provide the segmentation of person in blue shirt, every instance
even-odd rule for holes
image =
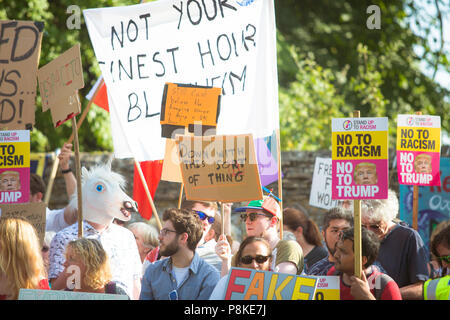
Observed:
[[[189,211],[172,208],[165,211],[162,218],[163,222],[163,227],[160,232],[159,238],[160,244],[160,252],[162,256],[167,258],[157,261],[147,267],[142,282],[140,300],[207,300],[210,296],[220,278],[218,270],[205,262],[196,252],[196,247],[203,235],[203,229],[202,222],[198,216]]]

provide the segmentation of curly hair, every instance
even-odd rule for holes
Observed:
[[[111,273],[110,265],[108,256],[101,243],[97,239],[79,238],[68,243],[66,251],[70,248],[75,256],[71,259],[77,259],[85,265],[86,269],[83,280],[86,286],[95,290],[102,288],[110,281],[112,276]]]
[[[195,251],[198,243],[201,239],[203,235],[203,224],[198,215],[193,215],[191,211],[186,210],[182,209],[171,208],[166,210],[163,214],[162,220],[167,222],[167,220],[171,221],[177,234],[188,233],[187,246],[190,250]]]
[[[6,275],[7,283],[7,288],[10,290],[13,300],[18,298],[20,288],[33,289],[38,289],[40,280],[45,279],[45,269],[41,253],[41,245],[34,227],[28,221],[18,218],[2,218],[0,221],[0,271]]]
[[[371,221],[381,221],[388,222],[392,221],[397,217],[399,210],[399,204],[396,192],[390,189],[388,191],[388,199],[376,200],[365,200],[361,201],[361,212],[362,216],[366,217]]]

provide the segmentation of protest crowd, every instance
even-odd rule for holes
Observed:
[[[136,97],[136,104],[121,112],[128,121],[120,123],[117,110],[111,113],[113,131],[123,127],[130,136],[114,131],[115,147],[119,159],[132,155],[136,159],[164,159],[163,175],[169,181],[182,182],[178,206],[156,212],[152,197],[158,185],[144,185],[143,198],[131,197],[124,192],[125,178],[111,169],[111,163],[81,168],[75,115],[80,113],[78,92],[84,85],[79,44],[73,47],[53,61],[36,71],[44,111],[50,109],[56,131],[62,123],[72,121],[74,138],[63,145],[58,156],[59,169],[64,178],[68,202],[64,208],[49,209],[44,198],[47,188],[42,175],[29,172],[30,132],[21,121],[0,127],[1,151],[12,157],[0,165],[0,300],[25,300],[53,293],[55,297],[80,297],[97,299],[160,300],[450,300],[450,220],[437,222],[428,246],[416,228],[401,220],[399,194],[388,185],[387,118],[332,119],[332,190],[329,195],[335,200],[334,205],[326,209],[321,223],[316,223],[303,205],[284,206],[282,192],[281,147],[277,147],[278,159],[270,163],[276,168],[275,179],[263,182],[262,167],[252,161],[268,148],[266,141],[258,139],[279,129],[278,108],[275,116],[269,116],[272,105],[277,105],[277,91],[269,98],[255,93],[239,101],[238,80],[249,90],[252,77],[268,79],[266,93],[276,88],[276,74],[261,65],[273,63],[275,50],[267,49],[276,36],[258,37],[263,27],[273,31],[269,25],[249,22],[242,34],[242,43],[236,41],[234,33],[218,35],[216,52],[209,47],[214,41],[207,41],[209,52],[198,42],[202,67],[232,59],[263,51],[269,56],[246,63],[242,72],[225,72],[220,88],[211,87],[214,77],[206,86],[168,83],[160,85],[161,97],[148,99],[145,90],[138,106],[138,89],[152,87],[155,83],[134,86],[120,81],[127,76],[124,60],[112,61],[102,55],[102,69],[106,64],[110,74],[103,69],[111,110],[127,103],[116,98],[125,91],[129,104]],[[414,119],[399,116],[397,159],[400,184],[419,186],[441,186],[439,173],[440,123],[434,116],[416,122],[417,126],[410,129]],[[97,58],[105,49],[124,53],[136,41],[148,41],[143,32],[159,13],[155,5],[154,15],[140,13],[140,21],[128,20],[127,34],[113,27],[105,31],[94,25],[106,19],[95,9],[86,10],[85,17]],[[239,10],[225,1],[218,1],[223,20],[238,12],[249,16],[249,20],[273,15],[273,2],[242,1]],[[182,72],[178,57],[179,47],[163,50],[172,57],[163,63],[160,52],[153,53],[153,62],[163,67],[158,77],[174,72],[172,79]],[[36,46],[42,39],[42,27],[27,23],[14,34],[14,45],[25,45],[17,38],[22,30],[36,30]],[[12,43],[14,23],[0,26],[0,46]],[[137,54],[137,72],[140,81],[147,78],[146,54]],[[15,46],[12,50],[11,63],[26,59],[39,59],[37,47],[18,58]],[[188,10],[188,18],[171,21],[183,29],[213,19],[194,21]],[[47,84],[56,73],[65,74],[73,61],[73,79]],[[238,127],[239,134],[216,135],[225,121]],[[133,122],[140,117],[149,122],[144,126],[157,131],[131,136],[141,129]],[[427,134],[427,144],[410,144],[416,132]],[[180,163],[169,168],[168,155],[173,147]],[[193,135],[196,120],[202,120],[204,128]],[[230,46],[228,58],[221,49],[225,38]],[[207,157],[209,145],[216,148],[213,162]],[[233,226],[246,231],[241,238],[232,232]],[[231,215],[240,217],[240,226],[231,225]],[[275,181],[280,185],[276,191],[264,188]],[[257,6],[267,14],[250,14]],[[242,109],[243,114],[230,112],[232,106]],[[140,161],[135,160],[135,172],[141,172]],[[106,43],[104,38],[96,33],[111,34]],[[254,105],[258,107],[248,111],[243,105]],[[134,41],[128,32],[136,29]],[[198,150],[203,157],[200,162],[196,160]],[[155,104],[158,112],[149,114]],[[185,44],[180,42],[180,56]],[[261,73],[254,72],[257,64]]]

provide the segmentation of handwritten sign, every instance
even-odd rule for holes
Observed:
[[[208,135],[216,135],[217,120],[219,115],[220,109],[221,88],[216,88],[167,83],[164,88],[163,100],[162,102],[160,123],[161,123],[162,132],[161,136],[174,139],[176,132],[183,134],[187,126],[188,131],[194,133],[194,124],[201,127],[201,136],[208,132]]]
[[[175,140],[171,139],[166,139],[166,149],[165,154],[162,171],[161,180],[181,183],[182,181],[183,183],[180,165],[180,159],[178,150],[178,146]]]
[[[18,300],[129,300],[128,295],[110,294],[95,293],[81,292],[77,292],[58,290],[50,290],[28,289],[19,289],[19,295]]]
[[[418,231],[424,242],[424,246],[426,249],[430,248],[430,237],[435,227],[440,223],[444,221],[450,220],[450,158],[440,158],[440,178],[441,182],[440,186],[419,186],[418,219]],[[400,185],[399,191],[400,215],[400,219],[412,225],[413,190],[413,186],[404,185]]]
[[[310,205],[328,210],[338,205],[339,201],[332,199],[332,162],[331,158],[326,158],[316,157],[311,188],[309,203]]]
[[[332,199],[386,199],[388,188],[388,118],[346,118],[332,119],[332,170],[333,174],[332,183]]]
[[[115,157],[120,158],[132,157],[139,161],[164,159],[165,140],[161,138],[161,101],[166,83],[178,83],[221,88],[222,92],[220,116],[217,121],[217,135],[253,134],[256,138],[268,136],[279,127],[278,93],[274,1],[214,1],[159,1],[127,6],[83,10],[84,17],[94,51],[107,86]]]
[[[317,277],[307,276],[301,276],[265,271],[251,269],[237,268],[232,268],[229,274],[229,278],[225,295],[225,300],[313,300],[315,293],[318,281]]]
[[[30,185],[30,132],[27,130],[18,130],[16,131],[0,131],[0,204],[15,203],[23,203],[29,201]]]
[[[84,83],[80,51],[80,45],[76,44],[70,49],[66,51],[57,58],[52,61],[38,70],[38,78],[40,91],[42,99],[42,111],[50,109],[54,126],[57,127],[66,121],[76,116],[80,111],[80,103],[77,90],[84,87]]]
[[[399,184],[426,186],[440,186],[439,172],[440,146],[440,116],[418,115],[398,115],[397,138],[397,163]]]
[[[36,73],[38,68],[42,37],[44,26],[43,22],[23,21],[6,21],[2,20],[0,23],[0,64],[2,67],[0,70],[0,130],[10,130],[31,129],[35,122]]]
[[[340,300],[340,280],[339,276],[318,276],[317,288],[315,293],[314,300]]]
[[[0,204],[0,218],[22,218],[27,220],[32,224],[36,231],[41,243],[43,243],[45,235],[46,217],[46,207],[45,203],[27,203],[23,204]]]
[[[262,192],[252,135],[222,136],[215,136],[195,137],[182,135],[177,137],[177,142],[180,156],[182,177],[185,187],[186,199],[191,200],[238,202],[262,199]]]

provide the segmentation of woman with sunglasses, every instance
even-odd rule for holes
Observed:
[[[235,256],[236,257],[234,267],[253,269],[261,271],[271,271],[272,251],[269,243],[264,239],[260,237],[250,236],[245,239],[241,244]],[[210,300],[221,300],[225,297],[226,285],[228,281],[229,274],[220,279],[210,297]]]

